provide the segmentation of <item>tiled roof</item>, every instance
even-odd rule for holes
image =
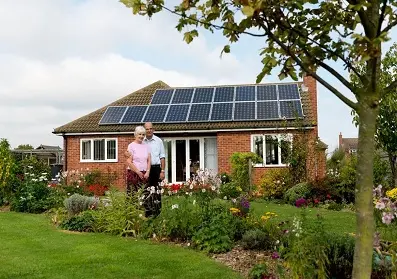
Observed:
[[[357,149],[358,147],[358,138],[343,138],[342,140],[342,144],[345,149]]]
[[[170,88],[170,86],[161,81],[157,81],[112,103],[62,126],[55,129],[53,133],[57,134],[68,133],[83,133],[106,132],[133,132],[136,125],[114,124],[116,125],[99,125],[100,119],[108,106],[118,106],[149,105],[152,96],[157,89]],[[155,127],[157,131],[177,131],[200,130],[240,129],[261,128],[281,128],[292,125],[292,120],[272,120],[270,121],[241,121],[190,123],[156,123]],[[301,124],[309,128],[317,125],[309,98],[309,92],[301,92],[302,105],[305,116]]]

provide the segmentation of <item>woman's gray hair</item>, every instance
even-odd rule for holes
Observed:
[[[134,136],[138,136],[137,135],[142,133],[145,134],[146,134],[146,129],[142,126],[138,126],[135,128],[134,135]]]

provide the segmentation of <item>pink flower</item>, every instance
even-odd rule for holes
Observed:
[[[380,210],[384,209],[386,205],[385,204],[383,201],[379,200],[378,200],[375,206],[375,208],[379,209]]]
[[[391,213],[389,213],[383,212],[382,221],[383,223],[389,225],[392,221],[394,218],[393,214]]]

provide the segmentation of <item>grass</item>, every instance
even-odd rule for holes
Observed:
[[[50,225],[50,221],[43,215],[36,215],[11,212],[0,212],[0,240],[1,244],[0,263],[0,278],[14,279],[33,278],[77,278],[81,279],[86,278],[186,278],[241,278],[238,274],[224,266],[215,262],[203,254],[185,248],[114,236],[91,233],[70,233],[61,231]]]
[[[324,219],[324,225],[326,230],[333,233],[339,234],[350,233],[354,233],[355,231],[356,222],[355,213],[351,212],[341,211],[335,211],[317,208],[306,208],[307,214],[307,220],[314,220],[319,213]],[[270,202],[262,201],[258,201],[256,202],[252,202],[251,205],[254,214],[262,215],[266,212],[273,212],[277,214],[280,221],[291,220],[296,216],[299,216],[302,209],[296,207],[291,205],[285,204],[278,204]]]

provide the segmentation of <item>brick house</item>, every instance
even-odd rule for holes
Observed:
[[[184,181],[199,168],[207,168],[222,172],[230,172],[230,157],[235,152],[254,152],[264,159],[262,163],[254,167],[254,183],[258,182],[262,174],[269,169],[286,167],[284,148],[291,147],[284,144],[292,141],[297,134],[304,133],[308,136],[309,152],[307,168],[312,179],[321,178],[325,175],[326,151],[327,146],[318,140],[317,101],[317,83],[312,77],[306,76],[301,82],[250,85],[238,85],[180,88],[172,88],[163,82],[158,81],[145,87],[91,113],[55,129],[52,133],[63,136],[65,153],[64,162],[64,170],[70,170],[83,168],[98,169],[104,171],[111,170],[117,173],[116,187],[123,188],[125,184],[125,160],[124,153],[128,145],[134,138],[133,133],[136,126],[148,121],[153,123],[156,135],[163,139],[166,151],[166,179],[171,182],[179,182]],[[298,128],[296,118],[300,119]]]
[[[342,133],[341,132],[339,135],[339,146],[338,148],[339,150],[343,150],[346,154],[356,154],[358,149],[358,138],[343,138]]]

